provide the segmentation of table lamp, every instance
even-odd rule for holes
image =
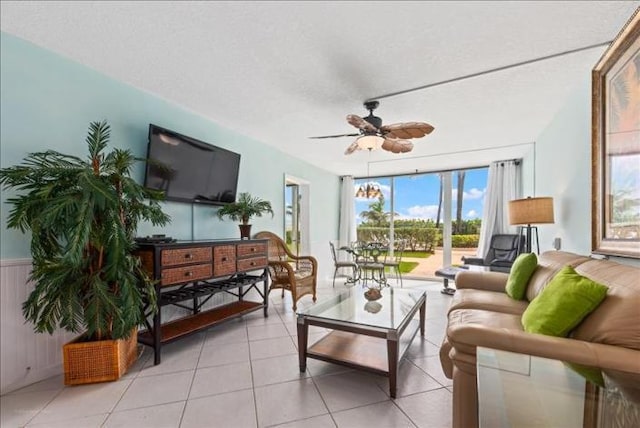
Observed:
[[[526,231],[525,252],[530,253],[532,250],[532,231],[535,231],[537,250],[539,255],[539,240],[537,227],[531,225],[536,224],[545,224],[554,223],[553,198],[549,197],[528,197],[528,198],[509,201],[509,215],[510,225],[516,225],[520,226],[520,236]]]

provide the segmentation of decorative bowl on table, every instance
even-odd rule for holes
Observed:
[[[382,297],[381,292],[381,290],[377,288],[369,288],[364,293],[365,298],[370,301],[374,301],[379,299]]]

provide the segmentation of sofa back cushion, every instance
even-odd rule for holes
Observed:
[[[495,312],[522,315],[528,306],[528,302],[521,300],[515,300],[503,292],[497,292],[468,288],[457,289],[451,300],[448,312],[459,309],[475,309],[486,310]]]
[[[572,333],[572,337],[581,340],[635,349],[640,351],[640,268],[608,261],[592,259],[576,267],[576,272],[582,275],[608,287],[607,297]]]
[[[538,266],[531,277],[526,292],[526,299],[531,302],[561,269],[565,266],[575,267],[587,261],[592,260],[588,257],[579,255],[572,253],[560,251],[550,251],[542,253],[538,258]]]

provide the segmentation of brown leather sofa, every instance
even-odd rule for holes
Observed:
[[[640,269],[605,260],[598,260],[568,252],[552,251],[539,255],[538,266],[528,283],[525,301],[515,301],[505,294],[505,289],[508,273],[471,271],[458,273],[455,280],[457,291],[452,299],[448,315],[448,326],[440,354],[441,363],[445,375],[453,380],[453,428],[472,428],[478,426],[478,398],[476,372],[476,350],[478,346],[560,360],[600,368],[610,377],[619,378],[637,387],[640,385]],[[608,287],[607,298],[571,332],[568,338],[554,337],[524,332],[521,322],[521,316],[531,300],[535,298],[559,270],[566,265],[574,267],[578,273]]]

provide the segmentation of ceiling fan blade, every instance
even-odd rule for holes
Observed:
[[[399,123],[382,126],[380,130],[384,135],[386,137],[397,139],[401,139],[420,138],[431,133],[434,129],[434,127],[424,122],[409,122],[407,123]]]
[[[333,135],[323,136],[307,137],[310,139],[321,139],[332,138],[347,137],[351,137],[360,136],[360,134],[358,133],[352,133],[350,134],[343,134]]]
[[[365,132],[372,133],[378,132],[378,129],[374,126],[362,118],[356,115],[347,115],[347,122],[353,126]]]
[[[394,153],[403,153],[410,152],[414,146],[412,142],[406,140],[386,138],[381,147],[381,148],[387,151]]]
[[[344,155],[349,155],[356,151],[360,149],[360,148],[355,140],[353,143],[351,143],[345,151]]]

